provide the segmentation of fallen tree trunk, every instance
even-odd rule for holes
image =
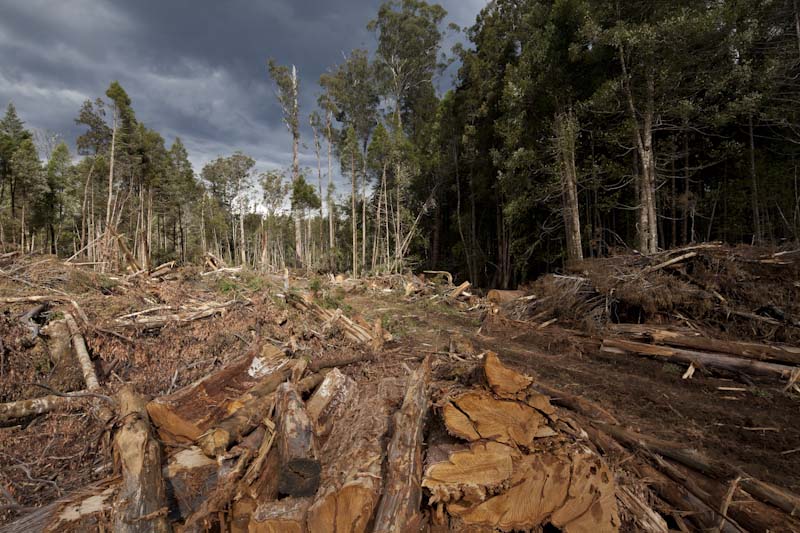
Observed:
[[[374,359],[374,353],[368,352],[356,353],[358,352],[350,354],[346,353],[339,357],[314,360],[309,365],[309,370],[316,372],[324,369],[348,365],[365,361],[370,361]]]
[[[289,365],[277,371],[266,378],[258,385],[250,390],[235,403],[232,414],[215,423],[196,440],[198,444],[208,456],[212,457],[222,455],[230,445],[238,441],[268,416],[269,411],[275,400],[274,393],[278,386],[291,376],[293,366]],[[324,379],[324,374],[313,374],[299,381],[296,388],[301,392],[307,392],[317,386]]]
[[[431,274],[435,276],[441,276],[446,279],[449,286],[453,286],[453,276],[447,271],[426,270],[422,272],[425,274]]]
[[[469,281],[465,281],[448,293],[448,297],[452,299],[456,299],[465,291],[470,288],[471,284]]]
[[[86,347],[85,341],[77,325],[73,316],[69,313],[65,311],[64,318],[70,333],[73,348],[82,370],[87,390],[91,391],[99,389],[100,387],[91,358]]]
[[[280,469],[278,475],[278,489],[281,494],[297,497],[312,496],[319,486],[321,466],[318,459],[314,433],[311,420],[308,415],[297,387],[290,383],[284,383],[278,388],[276,413],[279,421],[277,436],[277,446],[280,463]]]
[[[0,533],[41,532],[72,532],[95,531],[111,528],[111,510],[119,482],[118,477],[101,481],[27,514],[14,521],[0,527]]]
[[[598,427],[630,448],[647,450],[656,453],[718,480],[725,481],[741,476],[741,485],[742,489],[761,501],[775,506],[792,516],[797,515],[800,510],[800,496],[780,487],[758,480],[734,466],[724,463],[712,462],[689,450],[674,444],[668,443],[627,430],[621,427],[598,423]]]
[[[126,385],[118,392],[119,415],[123,424],[114,437],[114,447],[115,457],[121,468],[122,480],[114,505],[114,531],[124,533],[171,532],[172,528],[166,517],[168,511],[161,465],[161,451],[158,443],[152,436],[144,400]]]
[[[11,402],[0,404],[0,425],[6,425],[20,419],[49,412],[77,407],[81,398],[51,395],[41,397]]]
[[[216,315],[225,312],[225,310],[236,304],[247,305],[247,302],[231,301],[224,303],[212,303],[202,307],[182,313],[177,313],[161,315],[129,315],[131,318],[119,318],[115,321],[118,325],[127,327],[140,326],[146,329],[153,329],[163,327],[169,324],[176,323],[187,323]]]
[[[330,433],[334,421],[332,416],[336,409],[347,401],[355,386],[355,382],[335,368],[325,376],[326,377],[306,404],[306,409],[314,427],[314,432],[318,438],[323,438]]]
[[[194,442],[217,421],[225,417],[243,405],[239,397],[258,384],[266,376],[276,373],[281,377],[278,383],[286,379],[290,373],[289,362],[280,350],[267,346],[260,355],[255,348],[241,358],[224,366],[196,382],[168,395],[157,398],[148,403],[147,407],[149,416],[158,430],[161,439],[170,444]]]
[[[387,470],[384,492],[377,512],[373,531],[377,533],[401,533],[421,528],[420,505],[422,498],[422,452],[423,432],[428,410],[431,360],[429,355],[409,378],[409,383],[402,407],[394,418],[394,434],[389,444],[387,454]]]
[[[784,346],[723,340],[710,338],[695,332],[678,332],[644,325],[624,324],[613,325],[613,330],[640,339],[649,341],[655,344],[688,348],[696,350],[721,353],[750,359],[800,365],[800,348],[789,346]]]
[[[744,528],[750,531],[767,531],[777,533],[793,533],[800,530],[800,520],[786,515],[782,510],[752,498],[752,496],[741,489],[741,480],[735,479],[731,480],[727,483],[722,483],[707,477],[687,467],[657,457],[658,467],[677,482],[685,485],[694,491],[699,489],[708,495],[709,499],[707,503],[712,507],[718,510],[725,508],[725,513]],[[667,469],[663,468],[666,462]]]
[[[345,337],[352,341],[363,344],[369,343],[373,340],[372,335],[369,330],[361,326],[343,314],[340,310],[332,311],[321,307],[312,301],[309,296],[305,295],[301,297],[293,294],[287,294],[286,298],[293,306],[302,311],[311,313],[329,327],[336,325],[344,333]]]
[[[789,379],[796,368],[790,366],[773,363],[718,354],[667,347],[617,339],[604,339],[601,348],[601,352],[615,355],[626,354],[655,357],[677,361],[687,364],[694,364],[699,367],[705,367],[737,373],[741,372],[772,377],[780,379]]]
[[[280,500],[262,503],[254,510],[247,530],[252,533],[306,533],[306,516],[312,499],[308,497],[295,498],[291,496]]]
[[[218,467],[217,462],[205,456],[198,447],[191,447],[179,451],[170,457],[161,471],[166,483],[166,492],[170,510],[169,519],[180,521],[184,520],[198,509],[213,490],[217,483],[218,477]]]
[[[339,413],[331,433],[321,451],[323,466],[321,485],[308,512],[308,531],[323,531],[331,533],[364,533],[371,522],[381,492],[383,457],[382,441],[389,428],[389,418],[382,383],[361,386]]]
[[[184,531],[206,531],[211,530],[211,526],[218,521],[215,515],[229,505],[237,489],[239,481],[242,477],[251,461],[256,454],[265,435],[265,429],[258,428],[240,442],[231,452],[230,456],[221,461],[218,482],[214,489],[195,512],[190,515],[185,522]]]
[[[525,296],[525,292],[518,290],[504,290],[492,289],[487,294],[487,299],[491,302],[497,304],[504,304],[522,297]]]

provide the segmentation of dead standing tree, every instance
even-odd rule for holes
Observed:
[[[277,88],[276,95],[283,114],[283,119],[292,137],[292,184],[296,183],[300,175],[298,157],[298,152],[300,139],[299,110],[298,98],[299,90],[296,67],[293,65],[290,70],[287,66],[278,65],[273,59],[269,59],[268,64],[269,73]],[[300,219],[300,210],[293,208],[293,216],[295,231],[295,253],[298,266],[302,265],[303,252],[302,233],[302,223]]]

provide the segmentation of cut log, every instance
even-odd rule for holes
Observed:
[[[181,443],[191,443],[197,439],[217,421],[239,408],[242,404],[238,397],[245,394],[248,390],[257,385],[261,379],[274,373],[280,376],[279,383],[285,380],[290,373],[290,363],[281,352],[270,345],[258,356],[255,349],[240,359],[226,365],[198,381],[171,394],[160,397],[148,403],[148,412],[162,440],[170,444]]]
[[[224,453],[231,444],[237,442],[259,424],[268,414],[271,407],[275,402],[274,392],[280,384],[291,376],[293,365],[289,365],[269,375],[230,406],[233,413],[212,425],[206,432],[197,439],[198,444],[208,456],[218,456]],[[324,378],[324,372],[305,377],[297,383],[297,389],[301,392],[306,392],[314,388],[321,383]]]
[[[312,371],[317,372],[323,369],[349,365],[361,362],[374,360],[374,355],[370,352],[357,352],[353,353],[345,352],[339,356],[312,361],[308,368]]]
[[[576,448],[568,451],[548,452],[525,456],[520,462],[509,483],[510,489],[475,505],[452,503],[447,506],[449,512],[462,518],[467,524],[492,525],[502,530],[529,529],[549,523],[567,533],[576,532],[618,532],[620,521],[617,509],[613,476],[601,459],[589,451]],[[541,495],[535,499],[530,495]]]
[[[534,380],[530,377],[526,376],[516,372],[508,368],[501,363],[496,353],[490,351],[486,353],[484,361],[484,372],[488,382],[493,392],[502,398],[517,399],[520,393],[528,388]]]
[[[346,403],[355,386],[355,382],[335,367],[326,377],[306,404],[306,409],[314,427],[315,433],[319,439],[326,436],[330,433],[333,423],[333,415],[342,404]]]
[[[522,297],[525,296],[525,292],[518,290],[504,290],[492,289],[487,294],[487,299],[491,302],[497,304],[504,304]]]
[[[624,447],[605,432],[594,427],[590,424],[584,424],[583,427],[592,442],[600,449],[604,450],[606,454],[613,453],[626,460],[631,459],[631,468],[638,477],[645,481],[658,496],[669,504],[698,529],[708,529],[720,525],[711,507],[686,487],[674,481],[651,465],[636,457],[630,458]],[[722,525],[722,531],[730,533],[739,530],[730,522],[726,521]]]
[[[56,533],[77,532],[107,530],[111,528],[111,514],[112,506],[118,486],[118,478],[99,482],[31,512],[7,524],[0,526],[0,533],[41,532]]]
[[[645,275],[673,265],[694,257],[698,255],[696,251],[691,251],[658,264],[647,267],[641,271],[638,275],[640,277]]]
[[[309,507],[312,499],[308,497],[299,498],[289,497],[277,501],[262,503],[253,512],[248,529],[249,533],[306,533],[306,519]]]
[[[538,410],[519,402],[496,399],[487,391],[471,391],[451,399],[444,407],[443,414],[446,427],[451,434],[469,441],[484,439],[493,439],[500,443],[531,447],[541,426],[545,425],[545,418]]]
[[[175,268],[175,261],[169,261],[171,262],[164,263],[156,267],[150,271],[149,276],[152,278],[159,278],[164,276],[172,272]]]
[[[307,413],[299,391],[294,384],[284,383],[277,389],[276,415],[279,421],[277,436],[277,448],[280,461],[280,469],[278,475],[278,489],[281,494],[298,497],[310,496],[314,494],[319,486],[321,466],[317,456],[317,449],[311,420]]]
[[[431,359],[429,355],[409,378],[408,386],[402,406],[394,419],[394,433],[388,447],[386,480],[382,498],[376,513],[375,523],[373,531],[383,533],[399,533],[420,529],[420,505],[422,498],[422,453],[423,433],[429,407],[429,388],[431,368]]]
[[[619,355],[624,354],[631,354],[642,356],[655,357],[688,364],[736,373],[741,372],[756,375],[762,375],[780,379],[787,379],[791,377],[795,367],[773,363],[718,354],[648,344],[618,339],[604,339],[600,350],[604,353]]]
[[[751,495],[742,490],[740,482],[737,482],[729,504],[727,508],[727,515],[748,531],[768,531],[776,533],[792,533],[800,530],[800,520],[789,516],[782,511],[772,506],[753,499]],[[660,459],[660,463],[670,463],[669,472],[665,471],[675,482],[695,487],[709,495],[708,504],[716,509],[721,509],[728,498],[733,481],[722,483],[702,475],[689,468]],[[656,465],[661,469],[661,464]]]
[[[124,317],[117,318],[115,322],[119,325],[129,327],[134,326],[141,327],[145,329],[154,329],[163,327],[169,324],[178,323],[187,323],[213,316],[217,314],[223,313],[229,308],[235,305],[248,305],[248,302],[241,302],[233,300],[225,303],[216,303],[212,302],[198,308],[181,313],[176,313],[160,315],[153,315],[135,314]]]
[[[618,420],[610,413],[598,404],[578,395],[572,395],[538,381],[534,386],[534,388],[547,395],[552,403],[563,406],[573,411],[583,414],[593,420],[597,420],[612,424],[618,424]]]
[[[56,411],[66,410],[81,407],[83,396],[69,396],[47,395],[47,396],[5,403],[0,404],[0,425],[7,425],[21,419],[28,417]]]
[[[626,486],[617,486],[617,499],[620,510],[620,514],[626,514],[630,516],[636,531],[642,531],[648,533],[668,533],[669,529],[667,524],[663,517],[656,512],[640,497],[635,494]]]
[[[71,338],[73,348],[82,370],[87,390],[91,391],[99,389],[100,387],[91,358],[86,347],[85,341],[75,321],[74,317],[69,313],[65,311],[64,316]]]
[[[166,482],[166,492],[171,512],[169,516],[171,520],[180,521],[184,520],[198,509],[202,503],[215,487],[217,480],[217,462],[206,457],[197,446],[181,450],[172,456],[162,470],[162,474]]]
[[[449,286],[453,286],[453,275],[446,271],[426,270],[422,272],[425,274],[431,274],[435,276],[441,276],[445,278]]]
[[[309,295],[300,296],[288,294],[287,299],[293,306],[302,311],[311,313],[319,320],[325,323],[327,327],[331,327],[335,324],[349,340],[362,344],[369,344],[373,339],[372,335],[368,328],[363,327],[347,317],[339,310],[333,311],[325,309],[314,303]]]
[[[597,427],[632,449],[643,449],[656,453],[716,479],[725,481],[741,475],[741,488],[761,501],[775,506],[792,516],[796,515],[800,509],[800,497],[788,490],[757,479],[728,463],[712,462],[689,450],[672,443],[668,443],[627,430],[621,427],[598,423]]]
[[[449,298],[454,299],[458,298],[463,292],[470,288],[471,285],[469,281],[465,281],[452,290],[448,295]]]
[[[311,532],[342,533],[364,533],[371,522],[381,492],[383,452],[382,441],[389,427],[389,415],[381,383],[362,386],[352,396],[335,423],[332,431],[321,452],[323,463],[322,483],[308,514],[308,527]]]
[[[479,503],[505,485],[513,473],[513,461],[521,459],[521,454],[512,447],[492,441],[474,442],[469,449],[456,451],[450,454],[446,460],[430,465],[426,470],[422,486],[431,491],[430,504],[463,500],[469,503]]]
[[[710,338],[696,332],[679,332],[645,325],[631,324],[620,324],[614,326],[613,330],[636,338],[649,341],[655,344],[687,348],[701,351],[714,352],[751,359],[796,365],[800,365],[800,348],[791,346],[731,341]]]
[[[43,338],[55,370],[50,382],[58,383],[60,391],[77,391],[84,388],[85,384],[81,368],[72,350],[70,333],[65,320],[51,320],[42,330]]]
[[[229,505],[237,489],[239,481],[244,474],[251,461],[257,452],[265,435],[265,430],[259,427],[242,440],[231,452],[229,457],[222,459],[218,475],[218,481],[214,489],[203,502],[197,510],[186,519],[184,531],[208,531],[217,520],[217,513]]]
[[[117,395],[119,414],[122,424],[114,437],[115,458],[121,468],[122,480],[114,505],[114,530],[123,533],[168,532],[172,530],[167,518],[167,506],[165,484],[162,475],[160,446],[152,435],[144,400],[134,392],[132,388],[124,386]]]

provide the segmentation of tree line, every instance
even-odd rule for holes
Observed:
[[[800,186],[798,182],[800,39],[798,0],[732,0],[655,2],[608,0],[493,0],[480,12],[459,46],[444,50],[445,36],[461,30],[447,23],[443,7],[418,0],[397,0],[384,3],[368,26],[376,38],[372,50],[355,49],[320,77],[316,109],[301,109],[297,67],[269,59],[266,70],[292,141],[293,159],[286,167],[256,174],[254,160],[241,152],[217,158],[196,173],[179,138],[168,149],[162,137],[137,120],[130,98],[116,81],[102,98],[84,103],[75,121],[83,127],[75,159],[66,144],[31,134],[10,104],[0,124],[0,242],[29,251],[42,250],[106,268],[146,269],[166,260],[197,262],[209,253],[228,262],[267,270],[292,266],[321,271],[349,271],[355,276],[423,268],[448,270],[483,286],[509,287],[548,271],[631,247],[645,254],[706,239],[771,245],[800,240]],[[309,131],[316,168],[300,168],[301,132]],[[453,87],[441,94],[445,73],[456,71]],[[342,174],[349,186],[336,194],[333,177]]]

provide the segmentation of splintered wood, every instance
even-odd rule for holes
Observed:
[[[252,353],[223,367],[193,384],[169,395],[160,397],[148,403],[147,410],[153,422],[158,428],[160,438],[167,443],[186,443],[195,441],[218,420],[236,411],[249,397],[237,398],[237,394],[244,395],[250,389],[258,384],[262,377],[267,377],[273,384],[271,392],[291,374],[291,363],[277,348],[267,345],[260,353]]]
[[[338,410],[335,424],[320,453],[323,463],[321,485],[308,512],[308,531],[315,531],[359,533],[366,531],[371,523],[381,493],[383,482],[384,439],[389,431],[390,412],[388,408],[387,396],[391,386],[385,379],[375,384],[365,384],[357,388],[346,403]]]
[[[546,397],[530,389],[533,380],[504,367],[495,354],[489,352],[485,358],[484,373],[491,390],[469,390],[447,398],[442,409],[442,416],[448,433],[473,444],[451,452],[446,460],[430,464],[426,470],[422,485],[430,491],[429,505],[445,505],[448,514],[434,514],[440,530],[477,526],[485,526],[505,531],[534,529],[549,524],[567,532],[593,532],[618,531],[620,523],[617,507],[614,477],[601,458],[582,442],[559,430],[559,420]]]

